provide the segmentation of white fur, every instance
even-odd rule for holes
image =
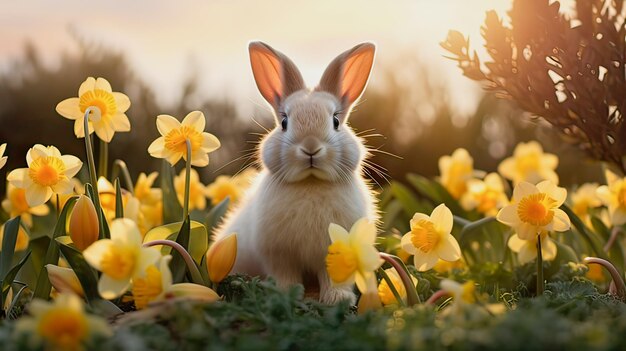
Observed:
[[[215,234],[217,239],[235,231],[238,236],[238,251],[233,273],[245,273],[250,275],[273,276],[282,287],[303,282],[303,275],[317,276],[320,290],[320,301],[327,303],[334,303],[340,300],[348,300],[353,303],[355,298],[350,287],[336,288],[331,285],[326,271],[325,258],[330,241],[328,229],[330,223],[337,223],[348,230],[359,218],[366,217],[372,221],[378,220],[375,202],[375,197],[362,174],[362,162],[367,152],[361,141],[345,122],[350,110],[341,112],[341,124],[337,131],[333,125],[333,115],[342,109],[341,100],[332,93],[302,89],[284,98],[279,106],[277,127],[263,138],[259,155],[264,167],[238,206],[228,213],[224,222]],[[282,112],[288,116],[287,129],[283,131],[280,122]],[[317,150],[316,155],[309,155]]]

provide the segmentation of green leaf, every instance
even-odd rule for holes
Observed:
[[[171,251],[172,259],[170,265],[173,281],[174,283],[178,283],[183,282],[185,275],[187,269],[186,264],[182,256],[175,250]],[[176,241],[179,244],[189,252],[190,226],[190,220],[188,215],[186,219],[182,224],[179,231],[177,236]]]
[[[48,299],[51,291],[51,285],[46,272],[43,268],[48,264],[52,264],[57,265],[59,258],[59,246],[55,239],[62,236],[66,235],[66,226],[68,215],[68,213],[73,207],[78,198],[76,195],[67,200],[59,216],[52,235],[52,240],[49,242],[45,257],[42,263],[38,268],[39,274],[33,297],[35,298]]]
[[[162,164],[161,172],[159,177],[160,179],[160,186],[162,190],[163,208],[163,217],[164,223],[172,223],[180,220],[180,217],[183,210],[178,200],[173,182],[173,169],[165,159]]]
[[[94,200],[95,197],[94,190],[91,184],[87,183],[85,185],[85,192],[92,201],[94,205],[96,212],[100,214],[98,218],[99,222],[99,239],[110,239],[110,233],[106,219],[106,216],[102,208],[99,199],[99,195],[97,201]]]
[[[619,239],[615,240],[608,253],[611,263],[613,263],[620,272],[624,272],[625,266],[625,257],[624,248]],[[596,233],[600,234],[605,242],[610,240],[611,234],[611,230],[598,218],[594,216],[591,216],[591,222],[594,229]]]
[[[20,215],[7,221],[4,225],[4,229],[2,245],[2,250],[0,253],[0,279],[4,279],[11,267],[15,250],[15,247],[19,230],[21,220]]]
[[[200,264],[208,248],[208,233],[206,228],[202,223],[195,221],[190,221],[189,252],[192,257],[197,264]],[[178,235],[181,228],[182,222],[178,222],[157,227],[150,230],[145,234],[143,241],[144,243],[157,240],[165,240],[163,239],[177,241]],[[154,246],[161,249],[162,254],[168,254],[172,249],[168,246]]]
[[[227,211],[230,203],[230,199],[227,195],[227,197],[211,209],[208,213],[205,221],[206,229],[209,231],[218,226],[221,220]]]
[[[123,218],[124,216],[124,211],[123,207],[122,194],[119,178],[116,178],[115,181],[115,218]]]
[[[28,259],[30,257],[31,251],[28,251],[20,261],[19,263],[14,266],[3,276],[0,285],[1,289],[0,310],[5,306],[5,300],[7,296],[10,287],[19,271]]]
[[[423,195],[429,198],[434,202],[435,206],[443,203],[450,209],[453,214],[462,215],[463,217],[467,217],[466,211],[461,208],[457,200],[453,198],[451,194],[439,183],[418,175],[411,173],[407,175],[407,180]]]
[[[400,183],[392,180],[390,188],[392,193],[397,200],[401,203],[406,214],[410,217],[412,217],[414,213],[419,212],[423,210],[423,208],[420,204],[411,190],[406,187]]]
[[[60,237],[55,239],[59,243],[61,252],[72,269],[73,269],[77,276],[85,293],[85,296],[88,302],[100,299],[97,286],[98,286],[98,281],[96,273],[90,265],[85,260],[81,252],[75,248],[69,245],[71,239],[68,237]]]
[[[89,302],[90,305],[96,314],[106,318],[110,318],[119,315],[123,313],[123,311],[113,303],[111,301],[105,300],[101,298],[97,298]]]
[[[17,311],[16,310],[17,304],[20,300],[23,293],[27,290],[28,286],[26,284],[18,282],[14,282],[13,286],[11,287],[15,293],[13,294],[13,298],[10,304],[7,309],[6,314],[7,315],[9,319],[17,319],[19,316]],[[15,285],[19,285],[19,290],[18,288],[16,293],[16,289]]]

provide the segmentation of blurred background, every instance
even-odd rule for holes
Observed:
[[[503,17],[512,3],[504,0],[408,0],[386,1],[354,0],[312,2],[280,0],[257,2],[236,0],[126,1],[89,2],[74,0],[59,2],[33,0],[0,2],[0,143],[7,142],[8,166],[1,172],[25,166],[25,152],[36,143],[56,146],[65,154],[74,154],[84,159],[84,143],[73,135],[73,122],[58,115],[54,106],[63,99],[76,96],[80,84],[87,76],[106,77],[116,91],[127,93],[133,103],[128,113],[132,127],[131,133],[116,133],[109,150],[111,159],[124,158],[133,175],[159,169],[161,161],[148,156],[147,147],[158,136],[154,117],[163,113],[182,118],[191,110],[202,110],[207,118],[207,130],[221,139],[223,147],[211,155],[211,165],[199,171],[205,184],[220,174],[234,174],[246,164],[246,158],[230,163],[251,149],[263,128],[272,128],[274,123],[269,109],[257,91],[248,62],[247,42],[261,39],[289,56],[299,66],[309,86],[315,85],[327,64],[338,54],[360,42],[373,40],[379,48],[370,84],[361,103],[351,117],[353,127],[367,137],[367,144],[384,152],[374,154],[372,160],[386,169],[390,178],[402,181],[408,171],[430,177],[438,174],[437,159],[459,147],[465,147],[475,159],[475,168],[492,171],[519,141],[539,140],[546,150],[560,156],[558,172],[564,185],[600,179],[600,167],[547,129],[543,122],[526,116],[511,103],[483,93],[479,85],[462,76],[454,61],[446,59],[439,45],[451,28],[470,36],[473,47],[483,54],[480,28],[487,10],[494,9]],[[562,8],[572,6],[565,0]]]

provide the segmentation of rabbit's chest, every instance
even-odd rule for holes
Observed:
[[[330,241],[328,229],[330,223],[335,223],[349,229],[354,222],[362,217],[370,217],[369,208],[371,204],[368,194],[364,194],[356,184],[346,184],[331,186],[321,186],[315,183],[312,187],[302,186],[295,186],[285,189],[281,192],[272,191],[273,196],[266,196],[259,214],[261,224],[259,228],[260,249],[267,255],[279,255],[292,260],[294,264],[308,266],[312,269],[320,268],[315,266],[323,265],[325,255]]]

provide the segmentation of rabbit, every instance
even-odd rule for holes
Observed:
[[[251,66],[258,89],[265,100],[272,106],[277,126],[261,140],[258,155],[263,167],[238,205],[229,212],[215,234],[216,240],[232,232],[237,232],[238,246],[236,261],[232,272],[273,277],[280,288],[302,283],[307,291],[312,280],[313,289],[319,289],[319,301],[330,305],[346,299],[354,305],[356,297],[350,287],[336,287],[332,285],[325,266],[325,259],[330,241],[328,230],[330,222],[340,225],[348,230],[359,218],[366,217],[375,224],[378,219],[375,194],[363,174],[362,163],[368,152],[347,122],[352,108],[363,92],[368,82],[375,55],[375,44],[362,43],[343,53],[333,60],[325,70],[318,86],[313,89],[306,88],[299,70],[289,58],[263,42],[250,42],[249,47]]]

